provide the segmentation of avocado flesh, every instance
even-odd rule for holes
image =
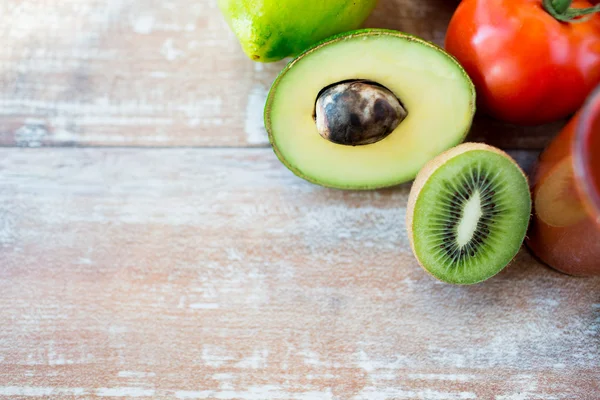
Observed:
[[[282,162],[296,174],[311,182],[325,186],[346,189],[371,189],[391,186],[412,180],[425,163],[443,151],[463,141],[470,127],[475,109],[475,92],[473,84],[457,62],[436,46],[417,38],[396,31],[369,29],[352,32],[329,39],[304,53],[286,67],[272,86],[265,109],[265,122],[273,148]],[[313,118],[316,99],[322,89],[334,83],[353,79],[365,79],[381,84],[393,92],[406,108],[408,115],[392,133],[377,143],[352,147],[332,143],[320,136]]]

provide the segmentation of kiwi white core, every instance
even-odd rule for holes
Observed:
[[[481,196],[479,191],[475,191],[468,201],[466,203],[459,223],[457,227],[457,243],[461,248],[470,242],[477,228],[478,223],[483,214],[481,207]]]

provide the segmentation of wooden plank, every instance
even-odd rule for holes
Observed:
[[[268,146],[262,119],[262,110],[269,86],[278,72],[283,68],[284,62],[266,65],[253,63],[244,56],[235,38],[224,22],[216,6],[216,0],[130,0],[63,0],[59,2],[32,0],[4,0],[0,5],[0,31],[4,40],[0,52],[0,146],[201,146],[205,147],[242,146]],[[456,2],[445,0],[382,0],[365,26],[400,29],[442,44],[446,27]],[[561,124],[534,129],[519,128],[485,121],[477,123],[472,138],[509,148],[542,148]]]
[[[320,188],[298,179],[280,165],[269,149],[66,149],[0,149],[0,397],[14,399],[41,397],[54,399],[116,397],[199,399],[343,399],[388,400],[397,399],[593,399],[600,393],[600,279],[575,279],[545,268],[523,250],[511,267],[485,283],[468,288],[440,284],[419,268],[411,255],[404,230],[404,217],[409,185],[373,192],[346,192]],[[535,153],[517,152],[513,155],[528,169]]]

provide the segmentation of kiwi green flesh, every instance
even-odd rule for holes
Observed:
[[[343,189],[372,189],[392,186],[412,180],[426,163],[440,153],[462,142],[469,131],[475,110],[475,91],[472,82],[456,60],[436,46],[418,38],[395,31],[379,29],[366,29],[347,33],[328,39],[308,50],[290,63],[276,79],[270,91],[265,108],[265,124],[274,151],[283,164],[297,175],[311,182],[325,186]],[[384,86],[400,100],[408,112],[408,116],[384,139],[367,145],[351,146],[333,143],[320,135],[314,119],[316,100],[323,89],[333,84],[351,80],[365,80]]]
[[[425,183],[416,200],[413,221],[413,242],[416,256],[423,267],[436,278],[445,282],[457,284],[472,284],[486,280],[501,271],[514,257],[519,250],[526,234],[531,208],[531,201],[527,180],[514,162],[505,156],[484,150],[473,150],[458,155],[440,166]]]

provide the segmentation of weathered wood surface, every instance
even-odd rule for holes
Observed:
[[[266,65],[253,63],[244,56],[234,36],[227,27],[216,6],[216,0],[75,0],[47,1],[33,0],[2,0],[0,4],[0,32],[3,40],[0,49],[0,146],[207,146],[211,147],[268,146],[262,120],[262,110],[269,86],[285,62]],[[365,26],[399,29],[442,44],[447,24],[457,2],[449,0],[382,0]],[[482,118],[476,123],[470,140],[484,141],[506,148],[542,148],[562,124],[533,128],[512,127]]]
[[[600,279],[569,278],[540,265],[523,249],[512,266],[493,279],[474,287],[454,287],[436,282],[416,265],[406,240],[404,216],[409,186],[373,192],[344,192],[320,188],[298,179],[280,165],[269,149],[240,147],[267,147],[261,112],[269,85],[284,63],[255,64],[246,59],[218,12],[215,0],[0,0],[0,146],[118,146],[163,147],[159,149],[0,149],[0,398],[116,398],[360,400],[424,399],[429,400],[478,399],[517,400],[542,399],[596,399],[600,397]],[[446,25],[456,2],[445,0],[382,0],[365,26],[400,29],[442,44]],[[518,128],[478,118],[470,138],[507,148],[540,149],[561,126]],[[512,152],[526,169],[534,162],[534,152]],[[175,146],[206,147],[195,149],[168,149]]]
[[[523,249],[512,266],[485,283],[468,288],[440,284],[417,267],[406,241],[404,216],[409,186],[373,192],[345,192],[321,188],[301,181],[280,165],[269,149],[0,149],[0,398],[17,399],[35,397],[55,399],[121,397],[194,399],[299,399],[303,400],[482,399],[513,400],[546,399],[597,399],[600,392],[600,279],[574,279],[541,266]],[[528,169],[536,154],[516,151],[515,157]]]

